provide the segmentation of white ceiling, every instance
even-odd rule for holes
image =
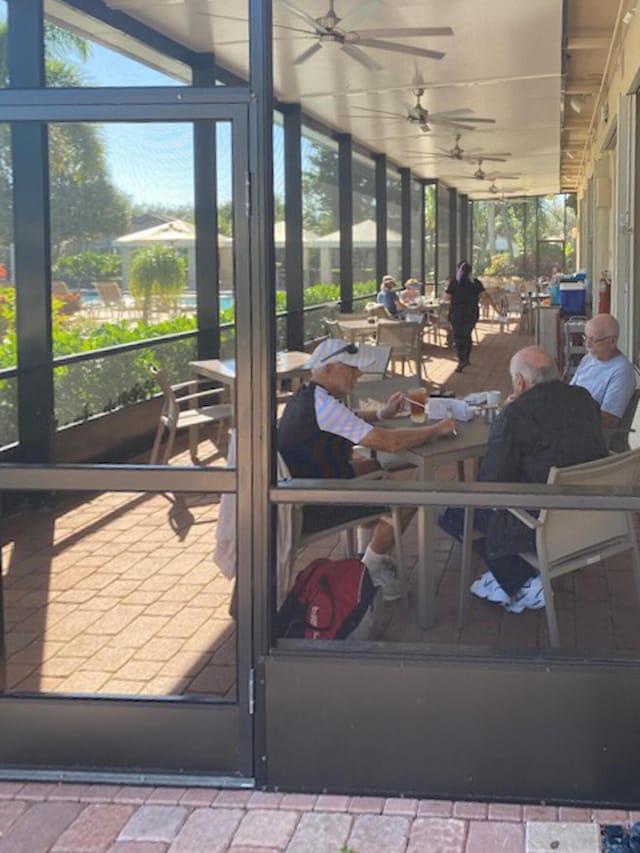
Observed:
[[[286,27],[307,30],[308,24],[288,8],[289,2],[313,18],[326,14],[330,0],[275,0],[274,89],[279,100],[302,103],[304,111],[336,130],[353,133],[353,137],[424,178],[439,178],[474,198],[489,197],[490,177],[481,182],[472,176],[478,164],[450,159],[435,160],[424,155],[453,147],[455,131],[435,124],[427,134],[405,120],[366,113],[367,108],[405,115],[416,99],[412,93],[417,78],[425,82],[422,105],[432,113],[469,108],[468,117],[490,117],[496,121],[462,133],[460,147],[475,154],[509,152],[506,162],[483,162],[485,173],[500,172],[521,177],[494,180],[501,193],[534,194],[560,191],[560,150],[563,96],[562,75],[562,0],[532,0],[520,3],[502,0],[335,0],[337,15],[347,19],[345,29],[381,29],[412,27],[452,27],[453,36],[376,36],[386,41],[445,52],[443,60],[411,56],[400,48],[397,52],[360,48],[383,67],[379,70],[369,70],[333,44],[326,44],[300,66],[291,63],[316,40]],[[197,52],[214,52],[219,64],[245,78],[248,74],[247,3],[230,0],[105,0],[105,4],[128,14]],[[348,20],[357,9],[362,13]]]

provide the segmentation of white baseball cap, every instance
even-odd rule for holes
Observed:
[[[376,360],[370,347],[359,347],[354,344],[338,339],[329,338],[321,342],[313,352],[307,366],[312,369],[330,363],[341,363],[362,369],[372,366]]]

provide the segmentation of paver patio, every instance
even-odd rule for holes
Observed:
[[[98,493],[90,495],[67,495],[46,506],[30,507],[4,520],[2,561],[8,657],[8,687],[15,690],[126,695],[205,695],[233,697],[235,690],[235,624],[229,615],[232,585],[213,562],[219,495]],[[388,641],[532,648],[546,645],[544,611],[512,615],[485,601],[473,600],[464,629],[456,628],[460,548],[442,533],[436,546],[439,560],[435,626],[426,632],[417,625],[415,601],[417,541],[414,523],[405,534],[405,550],[410,576],[410,599],[408,611],[398,602],[385,605],[384,639]],[[557,606],[563,646],[622,650],[636,655],[640,645],[640,619],[627,560],[624,556],[570,576],[558,583]],[[460,397],[472,391],[493,388],[509,393],[508,361],[515,350],[533,341],[512,324],[507,328],[491,320],[479,323],[481,343],[473,352],[471,367],[456,375],[454,351],[428,344],[430,380],[451,389]],[[341,546],[336,538],[301,551],[296,565],[302,567],[316,556],[341,556]],[[173,461],[189,464],[184,445]],[[453,478],[453,468],[440,468],[438,478]]]

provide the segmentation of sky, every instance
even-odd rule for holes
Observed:
[[[151,208],[155,205],[194,207],[193,170],[193,129],[190,123],[139,124],[129,123],[101,123],[99,127],[106,153],[107,166],[111,181],[136,204]],[[142,64],[90,41],[90,57],[85,62],[74,54],[69,56],[69,60],[80,67],[88,86],[181,86],[185,84]],[[218,177],[218,203],[223,204],[231,199],[231,129],[229,123],[219,122],[217,127]],[[282,130],[277,126],[274,132],[274,184],[276,195],[284,195],[284,162]],[[0,22],[6,21],[7,13],[5,0],[0,0]]]

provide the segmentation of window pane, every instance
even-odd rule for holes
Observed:
[[[372,161],[354,153],[352,160],[353,194],[353,262],[354,296],[370,296],[376,293],[377,288],[376,277],[376,224],[375,168]]]
[[[436,277],[437,241],[436,216],[436,184],[428,184],[425,188],[425,218],[424,222],[425,238],[425,282],[435,283]]]
[[[401,182],[400,177],[387,170],[387,272],[395,277],[398,282],[402,282],[402,233]]]
[[[7,4],[6,0],[0,0],[0,43],[6,45],[7,37]],[[8,86],[8,70],[5,60],[0,71],[0,89]],[[4,49],[3,52],[6,57],[6,52]]]
[[[3,526],[2,570],[8,690],[70,694],[85,693],[94,694],[236,698],[236,624],[229,614],[233,585],[211,559],[221,495],[205,494],[97,493],[61,493],[9,515]]]
[[[301,141],[303,194],[303,220],[305,249],[303,257],[304,306],[321,303],[334,302],[339,298],[340,293],[338,171],[338,147],[334,142],[304,129]],[[311,339],[317,336],[318,312],[306,312],[305,317],[305,339]]]
[[[444,282],[447,276],[451,274],[450,265],[450,196],[448,188],[439,182],[437,188],[437,273],[440,283]]]
[[[191,84],[191,70],[186,64],[165,55],[132,37],[61,2],[45,2],[45,29],[46,85],[50,87],[160,86],[187,85]],[[137,4],[130,11],[137,18],[144,19],[144,4]],[[95,37],[99,31],[99,42]]]
[[[13,191],[11,164],[10,128],[8,124],[0,123],[0,197],[3,201],[0,205],[0,447],[17,442],[17,385],[14,378],[2,379],[2,371],[16,367],[17,352],[15,334],[15,292],[13,266]],[[0,8],[0,17],[5,9]],[[0,22],[0,40],[2,35]]]
[[[126,461],[117,454],[128,449],[148,462],[160,411],[160,385],[150,366],[157,365],[172,384],[196,380],[190,362],[198,359],[197,326],[197,300],[201,299],[204,318],[216,317],[220,341],[219,353],[206,336],[201,347],[212,356],[235,357],[232,166],[231,126],[227,121],[215,123],[218,227],[219,305],[206,268],[199,274],[195,261],[194,168],[194,127],[189,123],[153,124],[51,124],[49,129],[51,189],[52,321],[55,368],[55,413],[59,429],[73,425],[83,436],[73,443],[68,435],[57,438],[67,462],[81,449],[87,459]],[[216,395],[178,404],[181,409],[217,406],[214,421],[203,417],[202,437],[211,437],[216,445],[201,452],[215,464],[223,464],[227,430],[221,430],[220,407],[230,405],[232,377]],[[175,454],[186,453],[188,431],[193,456],[200,432],[183,429],[185,414],[178,429]],[[201,204],[202,216],[214,212],[216,199]]]
[[[422,184],[412,180],[410,193],[411,211],[411,275],[421,281],[423,277],[422,270],[422,256],[424,236],[424,226],[422,218],[422,210],[423,188]]]

